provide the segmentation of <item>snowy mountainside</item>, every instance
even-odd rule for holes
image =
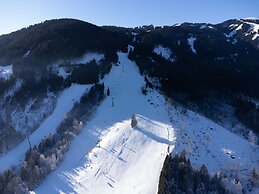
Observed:
[[[259,170],[258,123],[259,108],[257,104],[259,93],[257,84],[259,79],[258,52],[258,18],[247,18],[238,20],[229,20],[220,24],[186,23],[171,26],[155,27],[151,25],[134,28],[107,26],[100,27],[81,21],[70,19],[50,20],[13,33],[8,35],[0,36],[0,66],[0,95],[0,193],[24,193],[19,191],[43,193],[158,193],[159,176],[163,166],[164,159],[170,154],[174,156],[184,151],[192,166],[198,170],[204,163],[211,175],[221,172],[225,174],[224,181],[226,188],[235,193],[258,193],[259,175],[251,171]],[[132,127],[132,118],[136,118],[137,124]],[[25,39],[32,34],[36,35],[31,39]]]
[[[246,19],[234,20],[230,20],[222,23],[221,26],[224,31],[225,31],[224,34],[226,36],[227,40],[228,41],[232,40],[233,42],[231,43],[236,44],[238,41],[238,39],[247,41],[249,43],[253,45],[258,49],[259,47],[259,38],[258,40],[259,34],[259,27],[258,18],[244,18]]]
[[[110,88],[111,95],[107,97],[97,110],[96,115],[73,141],[64,161],[35,191],[37,193],[65,193],[69,192],[84,193],[157,193],[158,179],[163,160],[168,153],[176,154],[185,149],[189,158],[194,167],[200,167],[203,163],[207,166],[210,173],[214,174],[222,171],[226,174],[230,181],[237,177],[240,181],[237,186],[247,190],[251,186],[249,182],[253,168],[258,167],[259,163],[257,155],[259,146],[253,145],[206,118],[187,110],[185,111],[181,108],[168,105],[163,96],[154,90],[149,91],[146,96],[142,94],[140,89],[144,83],[144,79],[139,74],[134,63],[128,60],[126,54],[119,53],[119,66],[113,66],[110,74],[104,78],[105,85]],[[130,124],[130,119],[132,114],[136,114],[138,125],[132,128]],[[124,103],[127,98],[127,105]]]

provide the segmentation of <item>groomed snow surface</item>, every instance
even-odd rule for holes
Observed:
[[[75,102],[80,100],[81,96],[85,93],[88,88],[90,88],[90,85],[80,85],[74,84],[70,87],[66,89],[65,89],[58,99],[57,104],[53,112],[41,125],[35,132],[31,134],[29,138],[31,145],[31,146],[38,145],[42,139],[50,134],[54,134],[55,133],[58,126],[64,119],[66,117],[66,113],[67,113],[72,109]],[[29,144],[27,139],[24,140],[24,141],[15,148],[4,155],[0,156],[0,173],[4,170],[13,166],[17,166],[22,163],[26,152],[29,148]]]
[[[164,98],[158,93],[154,91],[145,96],[141,93],[141,88],[144,84],[144,79],[139,73],[136,65],[127,58],[127,54],[119,53],[119,57],[120,65],[112,67],[110,74],[104,78],[105,86],[110,88],[111,95],[107,97],[99,107],[95,115],[92,119],[81,132],[72,142],[63,162],[54,172],[50,174],[40,187],[36,189],[36,193],[92,193],[96,194],[101,193],[157,193],[158,182],[164,159],[168,151],[168,147],[174,141],[174,131],[171,127]],[[136,127],[132,128],[130,124],[131,116],[136,113],[138,123]]]

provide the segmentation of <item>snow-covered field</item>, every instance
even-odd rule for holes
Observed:
[[[89,87],[90,89],[90,85],[79,85],[75,84],[70,87],[64,90],[63,92],[58,99],[57,104],[53,112],[41,125],[37,130],[29,136],[29,141],[30,139],[31,146],[38,145],[43,138],[51,133],[51,134],[55,133],[56,129],[61,122],[62,121],[63,121],[65,117],[67,112],[68,112],[72,109],[75,102],[80,100],[80,98]],[[22,163],[25,154],[29,147],[28,139],[25,139],[25,140],[12,150],[11,150],[4,155],[0,156],[0,172],[4,170],[13,166],[16,166]]]

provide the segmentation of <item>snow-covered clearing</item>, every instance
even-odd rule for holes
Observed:
[[[12,65],[8,65],[10,66],[0,66],[0,79],[2,79],[6,80],[10,78],[13,73],[13,69]]]
[[[170,48],[163,47],[162,45],[160,45],[156,46],[153,50],[154,54],[155,52],[156,54],[161,56],[167,60],[172,61],[170,62],[174,62],[176,60],[174,56],[173,58],[173,54]]]
[[[143,194],[148,193],[156,193],[158,185],[159,177],[165,156],[168,152],[168,147],[174,140],[174,131],[170,125],[167,106],[164,97],[155,91],[151,91],[145,96],[141,93],[141,88],[144,84],[144,79],[139,73],[136,64],[132,62],[127,58],[127,54],[119,53],[119,57],[120,65],[112,67],[110,74],[104,78],[105,86],[110,88],[111,95],[106,98],[98,108],[95,115],[81,131],[81,132],[71,143],[69,151],[66,153],[65,158],[61,165],[47,177],[43,184],[36,189],[36,193],[96,193],[139,193]],[[132,114],[136,114],[138,122],[138,124],[135,128],[131,128],[130,121]],[[173,148],[173,143],[170,148]]]
[[[54,69],[56,69],[58,73],[58,75],[64,78],[65,80],[70,74],[71,76],[71,67],[73,66],[70,66],[71,65],[76,64],[86,64],[94,60],[98,63],[97,64],[104,58],[104,54],[100,53],[93,52],[89,52],[87,53],[81,57],[75,59],[63,61],[64,60],[59,61],[58,63],[53,65]],[[69,64],[69,67],[60,66],[58,65],[63,63],[67,63]]]
[[[192,52],[196,54],[196,49],[194,47],[194,43],[196,40],[196,38],[195,37],[191,37],[187,39],[188,43],[188,44],[190,47],[192,51]]]
[[[97,63],[102,59],[104,58],[104,54],[92,52],[88,52],[90,53],[86,53],[84,56],[77,59],[71,60],[72,65],[73,63],[76,64],[80,64],[80,63],[84,64],[88,63],[93,60],[96,60]]]
[[[35,132],[31,134],[29,138],[31,145],[31,146],[38,145],[43,138],[51,133],[51,134],[55,134],[56,129],[61,122],[66,117],[66,113],[68,113],[72,108],[75,102],[80,100],[80,98],[86,91],[86,90],[90,88],[90,85],[80,85],[74,84],[70,87],[66,89],[65,89],[58,99],[57,104],[53,112],[41,125]],[[0,172],[13,166],[16,166],[22,163],[24,156],[26,152],[29,148],[29,144],[27,139],[24,140],[24,141],[15,148],[4,155],[0,156]]]

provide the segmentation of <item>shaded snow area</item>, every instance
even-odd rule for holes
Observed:
[[[4,93],[2,97],[4,98],[0,100],[2,100],[2,103],[5,103],[6,102],[6,98],[14,96],[14,94],[20,90],[23,84],[23,80],[19,79],[17,79],[14,85],[9,89],[5,92]],[[1,105],[1,101],[0,103]]]
[[[26,58],[30,55],[31,51],[29,50],[22,56],[25,58]]]
[[[175,108],[171,111],[172,125],[173,128],[177,129],[177,142],[173,154],[178,153],[185,149],[188,157],[194,166],[199,167],[204,163],[210,173],[224,172],[229,177],[233,179],[236,177],[241,181],[243,188],[247,190],[247,180],[251,179],[251,175],[253,168],[259,168],[259,159],[258,155],[259,151],[259,146],[252,144],[208,119],[193,112]]]
[[[95,115],[73,140],[62,164],[46,178],[46,180],[36,189],[35,193],[87,193],[91,194],[106,193],[139,193],[144,194],[157,193],[159,177],[165,157],[168,152],[168,144],[173,148],[174,136],[174,129],[171,127],[168,115],[168,109],[164,97],[155,91],[150,91],[145,97],[141,91],[141,87],[145,85],[144,78],[140,75],[136,64],[131,61],[127,58],[127,54],[122,53],[118,53],[120,65],[112,67],[110,74],[104,78],[105,86],[110,88],[110,96],[107,96],[98,108]],[[132,114],[135,114],[138,122],[136,127],[131,128],[131,120]]]
[[[196,49],[194,47],[194,43],[196,40],[196,38],[195,37],[191,37],[187,39],[188,43],[188,44],[190,47],[192,51],[192,52],[196,54]]]
[[[153,50],[153,52],[160,56],[161,56],[167,60],[172,61],[170,62],[174,62],[176,60],[175,57],[174,57],[172,52],[170,48],[167,48],[160,45],[156,46]]]
[[[104,54],[96,53],[88,53],[84,55],[84,56],[77,59],[71,60],[72,65],[73,63],[76,64],[80,64],[80,63],[84,64],[88,63],[93,60],[96,60],[97,63],[102,59],[104,58]]]
[[[136,42],[138,33],[136,33],[132,32],[133,40],[133,42]]]
[[[73,65],[74,64],[86,64],[94,60],[98,63],[97,64],[103,59],[104,59],[104,54],[98,53],[90,52],[88,53],[87,53],[81,57],[76,59],[69,60],[63,61],[61,61],[54,65],[53,65],[55,70],[56,68],[58,72],[58,75],[64,78],[65,80],[70,74],[71,76],[71,68]],[[66,67],[67,66],[62,66],[58,65],[58,64],[62,64],[63,63],[70,64]]]
[[[130,51],[134,51],[134,46],[130,45],[128,45],[128,49],[129,53]]]
[[[72,74],[71,73],[71,72],[65,69],[67,68],[64,67],[59,67],[58,72],[58,76],[63,77],[65,79]]]
[[[0,79],[2,79],[6,80],[10,78],[13,73],[13,69],[12,65],[8,65],[10,66],[0,66]]]
[[[66,117],[66,113],[68,113],[72,108],[75,102],[80,100],[80,98],[84,93],[90,86],[91,85],[79,85],[75,84],[70,87],[64,90],[58,98],[57,104],[52,114],[48,117],[43,122],[38,129],[29,136],[29,141],[30,139],[31,146],[38,145],[42,139],[50,134],[54,134],[56,130],[56,129],[61,122]],[[8,152],[4,155],[0,157],[0,172],[4,170],[13,166],[16,166],[22,163],[23,159],[24,159],[25,153],[29,148],[29,144],[27,139],[26,139],[12,150]],[[31,119],[36,116],[34,115],[30,115],[30,119]]]
[[[46,97],[40,100],[36,100],[38,98],[32,99],[28,102],[24,108],[17,108],[10,114],[11,118],[11,121],[16,131],[19,131],[24,134],[29,133],[34,130],[36,125],[37,127],[38,123],[40,123],[45,116],[45,115],[49,115],[53,110],[53,105],[55,105],[55,99],[56,99],[53,93],[49,92],[48,92]],[[5,111],[2,112],[5,113]]]

